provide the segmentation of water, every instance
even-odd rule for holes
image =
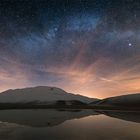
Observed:
[[[112,112],[114,111],[99,112],[91,110],[52,110],[47,109],[41,110],[0,110],[0,140],[103,140],[140,140],[140,113],[136,113],[132,112],[131,113],[125,112]]]

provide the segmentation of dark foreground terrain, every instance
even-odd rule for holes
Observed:
[[[140,107],[136,106],[138,107],[134,107],[132,106],[133,107],[127,106],[129,107],[125,106],[115,106],[107,105],[109,106],[105,105],[96,105],[92,106],[94,105],[91,106],[86,104],[78,105],[46,105],[36,104],[32,104],[26,103],[28,104],[16,103],[0,103],[0,110],[15,109],[87,109],[102,110],[118,110],[122,111],[120,110],[125,111],[125,110],[128,111],[126,110],[131,111],[140,111]]]

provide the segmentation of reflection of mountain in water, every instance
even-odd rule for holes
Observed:
[[[17,124],[30,126],[35,127],[42,127],[58,125],[64,122],[64,121],[73,119],[85,117],[91,115],[95,115],[99,114],[91,110],[70,110],[65,111],[46,109],[47,110],[39,109],[37,110],[1,110],[0,113],[0,121],[2,122],[15,123]]]
[[[120,119],[128,121],[140,123],[140,112],[125,112],[119,111],[121,112],[117,111],[103,111],[99,113],[104,114],[108,116]]]
[[[21,126],[22,125],[34,127],[49,127],[61,124],[62,123],[67,120],[77,119],[91,115],[95,115],[102,114],[112,117],[121,119],[129,121],[136,122],[140,123],[140,112],[127,112],[109,111],[101,111],[97,113],[92,110],[62,110],[44,109],[39,109],[35,110],[35,109],[33,110],[1,110],[0,113],[0,127],[6,124],[14,124],[15,127],[15,123],[16,124]],[[6,122],[8,123],[5,123]]]

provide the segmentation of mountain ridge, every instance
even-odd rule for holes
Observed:
[[[98,99],[91,98],[77,94],[75,94],[69,93],[61,89],[56,87],[42,86],[38,86],[36,87],[32,87],[17,89],[11,89],[4,91],[0,93],[0,103],[6,103],[4,102],[10,103],[25,102],[38,101],[45,102],[61,100],[78,100],[87,103],[89,103]]]
[[[135,93],[133,94],[121,95],[107,98],[97,101],[90,103],[90,105],[98,105],[102,106],[100,105],[105,106],[116,106],[125,107],[129,107],[133,108],[136,107],[140,107],[140,93]]]

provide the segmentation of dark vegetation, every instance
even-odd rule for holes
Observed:
[[[105,106],[99,105],[91,106],[87,104],[79,104],[79,103],[68,105],[64,103],[66,102],[60,101],[59,101],[55,104],[49,105],[41,104],[27,103],[23,104],[25,103],[0,103],[0,108],[1,110],[8,109],[57,109],[61,110],[68,109],[87,109],[102,110],[123,110],[121,111],[125,110],[128,111],[126,110],[135,111],[140,111],[140,107],[130,107],[114,106]]]
[[[20,103],[0,103],[0,109],[41,109],[45,108],[43,109],[48,108],[48,109],[51,108],[61,109],[66,108],[86,108],[88,105],[80,101],[75,100],[67,101],[61,100],[57,100],[59,101],[55,101],[57,102],[53,104],[49,104],[42,102],[43,103],[36,102]]]

